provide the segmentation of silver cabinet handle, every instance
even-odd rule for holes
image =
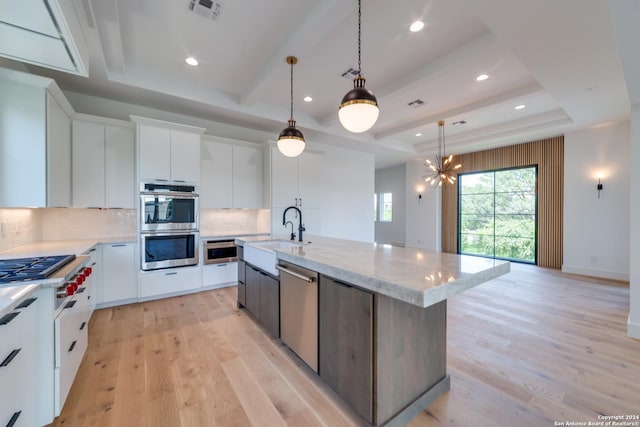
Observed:
[[[296,272],[288,269],[279,265],[275,266],[279,271],[284,272],[291,275],[295,277],[303,280],[309,283],[313,283],[316,279],[316,277],[310,277]]]
[[[175,272],[169,272],[167,273],[164,274],[168,276],[171,275],[176,275],[179,273]]]

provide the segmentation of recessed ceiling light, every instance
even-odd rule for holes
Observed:
[[[418,20],[418,21],[413,22],[410,26],[410,31],[413,32],[417,32],[423,29],[424,28],[424,24],[423,22]]]
[[[523,104],[521,104],[516,106],[515,105],[514,109],[519,110],[523,109],[527,106]]]
[[[422,136],[422,133],[416,133],[415,136],[418,137]]]
[[[306,102],[311,102],[313,100],[312,97],[308,96],[306,96],[302,99]]]
[[[489,77],[489,75],[487,74],[481,74],[476,77],[476,80],[480,82],[481,81],[487,80]]]
[[[198,61],[196,58],[192,57],[187,57],[185,60],[185,62],[189,65],[193,66],[197,66],[198,65]]]

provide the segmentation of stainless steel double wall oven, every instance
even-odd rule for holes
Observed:
[[[160,182],[141,183],[140,192],[140,216],[141,270],[150,270],[186,266],[198,264],[199,220],[199,197],[196,186],[182,183]]]

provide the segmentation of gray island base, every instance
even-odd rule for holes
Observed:
[[[446,368],[446,334],[447,298],[510,271],[508,262],[404,248],[312,236],[307,238],[311,243],[273,248],[278,262],[301,267],[318,273],[317,296],[318,375],[362,417],[364,424],[375,426],[404,426],[451,387]],[[248,295],[261,291],[258,286],[239,286],[239,307],[245,306],[240,300],[260,299],[260,295]],[[239,239],[241,245],[260,245]],[[247,291],[247,295],[240,295],[240,289]],[[272,327],[269,332],[279,337]],[[279,313],[280,306],[271,309]],[[271,295],[269,301],[278,300]]]

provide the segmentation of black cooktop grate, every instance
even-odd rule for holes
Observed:
[[[0,283],[17,282],[31,280],[40,280],[46,278],[67,264],[75,259],[75,255],[61,255],[59,256],[51,256],[0,260]]]

